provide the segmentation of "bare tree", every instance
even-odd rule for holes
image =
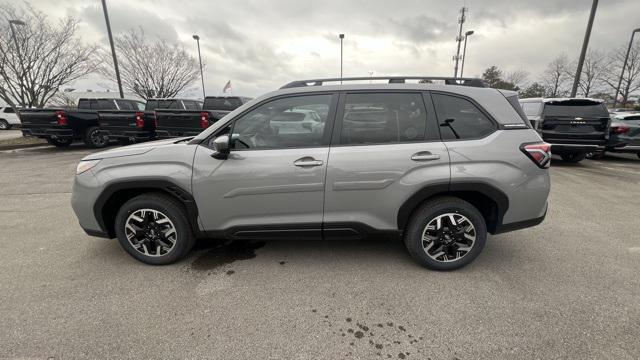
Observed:
[[[94,71],[95,67],[92,57],[95,48],[83,44],[77,35],[78,20],[70,16],[55,25],[50,24],[46,15],[27,4],[20,8],[5,4],[0,4],[0,98],[11,106],[43,107],[49,99],[57,93],[60,87],[80,78]],[[21,20],[24,24],[14,24],[17,46],[9,25],[9,20]]]
[[[640,88],[640,43],[636,43],[630,50],[627,65],[624,71],[621,84],[619,91],[622,98],[621,104],[624,104],[628,101],[629,95]],[[610,65],[603,77],[603,81],[611,87],[615,93],[615,91],[619,81],[627,49],[625,45],[611,52],[610,59]]]
[[[567,55],[563,54],[554,59],[552,62],[547,65],[542,77],[543,83],[547,90],[547,96],[552,97],[557,97],[565,95],[569,92],[568,86],[567,85],[570,78],[568,75],[570,67]]]
[[[524,89],[528,84],[529,73],[525,70],[521,69],[510,72],[505,75],[505,81],[513,84],[516,88],[520,89]]]
[[[145,99],[156,97],[173,97],[186,90],[199,78],[199,68],[196,58],[187,53],[182,45],[177,43],[169,43],[161,39],[149,40],[142,29],[133,29],[125,33],[116,36],[115,43],[123,86],[130,91]],[[102,74],[112,79],[115,77],[112,62],[104,62],[100,70]],[[103,57],[110,59],[107,49],[102,49]]]
[[[606,54],[598,50],[589,50],[586,55],[584,61],[580,80],[578,85],[581,93],[583,96],[587,97],[595,91],[602,90],[603,80],[602,80],[607,72],[610,62]],[[576,73],[570,71],[568,75],[572,77]],[[572,64],[569,70],[575,69],[576,65]]]

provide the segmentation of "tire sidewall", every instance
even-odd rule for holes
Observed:
[[[456,201],[442,201],[431,204],[427,203],[415,213],[407,229],[405,236],[405,243],[411,255],[422,265],[431,269],[445,271],[458,269],[467,265],[477,258],[482,251],[486,242],[487,236],[486,225],[484,219],[478,210],[470,204],[461,200]],[[457,261],[447,262],[439,262],[429,257],[424,251],[422,244],[422,233],[427,224],[436,217],[446,213],[457,213],[468,218],[476,229],[476,238],[473,247],[470,252]]]
[[[106,137],[104,141],[104,143],[98,143],[94,142],[92,136],[91,136],[93,132],[99,131],[99,127],[93,126],[94,127],[89,127],[86,131],[84,141],[86,145],[92,148],[102,148],[107,146],[109,142],[108,138],[104,135],[101,135]]]
[[[142,195],[129,201],[122,206],[116,215],[115,224],[116,235],[120,244],[124,250],[136,259],[144,263],[154,265],[166,265],[177,261],[190,251],[193,245],[193,239],[190,227],[183,210],[171,201],[163,197],[149,196]],[[130,214],[138,210],[147,208],[157,210],[161,212],[169,218],[175,227],[177,235],[176,242],[173,249],[168,254],[158,257],[146,256],[135,249],[129,242],[125,234],[125,229],[126,221]]]
[[[8,130],[12,127],[11,126],[8,122],[9,121],[3,120],[5,119],[0,119],[0,130]]]

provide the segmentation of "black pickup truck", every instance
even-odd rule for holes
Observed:
[[[603,101],[598,99],[580,98],[532,98],[519,100],[524,112],[533,126],[541,135],[544,141],[552,145],[552,153],[561,156],[563,160],[570,162],[580,162],[587,154],[592,153],[602,152],[609,138],[610,116]]]
[[[219,97],[210,96],[205,98],[204,103],[201,110],[185,110],[163,109],[156,110],[156,136],[161,139],[188,136],[195,136],[230,112],[248,101],[250,98],[237,96]]]
[[[22,124],[22,131],[25,136],[32,136],[45,139],[52,145],[59,147],[69,146],[75,140],[82,140],[88,146],[94,148],[100,148],[109,144],[109,138],[100,132],[98,122],[98,110],[144,107],[144,103],[138,100],[105,98],[93,99],[80,98],[77,109],[72,110],[61,108],[24,109],[19,112]]]
[[[129,143],[151,140],[156,137],[156,115],[155,111],[159,109],[170,109],[174,111],[200,111],[202,108],[202,101],[183,99],[148,99],[143,109],[133,108],[127,109],[98,111],[98,116],[100,131],[111,139],[115,139],[124,144]]]

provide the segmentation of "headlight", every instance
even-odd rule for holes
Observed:
[[[76,173],[76,175],[83,173],[97,165],[101,160],[88,160],[84,161],[80,161],[77,166]]]

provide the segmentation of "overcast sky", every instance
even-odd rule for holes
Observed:
[[[207,64],[204,75],[207,94],[219,94],[227,80],[231,80],[234,94],[254,96],[270,91],[294,79],[339,76],[339,33],[345,33],[344,54],[344,75],[348,76],[389,75],[403,74],[453,76],[453,56],[456,50],[457,19],[461,5],[467,6],[470,10],[463,30],[474,30],[475,34],[469,38],[465,75],[478,77],[486,67],[494,65],[507,71],[526,69],[534,80],[554,57],[564,52],[571,58],[578,58],[592,0],[478,0],[474,1],[396,0],[235,0],[231,1],[201,0],[107,0],[113,31],[118,33],[140,25],[148,35],[182,43],[197,58],[197,49],[192,34],[200,34],[203,60]],[[632,29],[640,27],[640,0],[601,0],[595,20],[590,47],[605,50],[626,44]],[[71,15],[81,19],[81,32],[83,41],[108,45],[100,0],[31,0],[32,5],[55,18]],[[102,90],[104,81],[89,78],[74,84],[79,89]],[[197,96],[199,89],[196,83],[189,95]]]

